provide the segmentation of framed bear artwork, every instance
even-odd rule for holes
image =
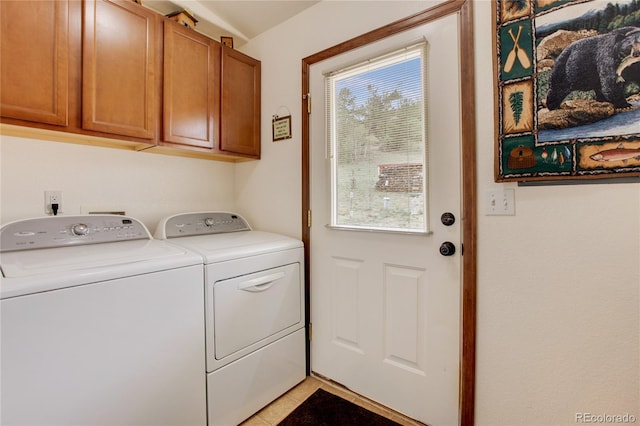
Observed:
[[[495,178],[496,182],[513,181],[562,180],[632,177],[640,176],[640,0],[493,0],[495,108],[496,116]]]

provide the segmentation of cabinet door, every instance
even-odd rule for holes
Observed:
[[[60,0],[49,2],[19,1],[0,1],[0,22],[1,40],[0,55],[2,59],[0,75],[2,84],[0,112],[3,117],[66,126],[68,119],[68,75],[69,69],[68,2]]]
[[[216,148],[217,140],[215,126],[219,126],[219,83],[220,49],[218,43],[187,28],[171,21],[164,21],[164,70],[163,111],[164,129],[163,142],[208,148]]]
[[[158,21],[155,13],[128,0],[87,0],[85,3],[83,41],[83,128],[109,133],[149,139],[154,138],[156,122],[156,42]]]
[[[260,124],[261,66],[260,62],[235,50],[222,46],[221,63],[221,150],[256,157],[260,156]]]

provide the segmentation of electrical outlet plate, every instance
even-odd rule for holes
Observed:
[[[58,205],[58,215],[62,213],[62,191],[44,191],[44,210],[46,214],[52,215],[53,211],[51,207],[52,204],[57,203]]]
[[[486,205],[485,207],[486,215],[503,215],[510,216],[515,215],[515,189],[504,189],[502,190],[496,190],[488,191],[486,195]]]

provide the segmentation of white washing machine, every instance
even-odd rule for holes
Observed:
[[[175,215],[162,220],[154,236],[199,253],[203,260],[205,287],[208,416],[209,426],[237,425],[304,379],[306,375],[304,312],[304,255],[301,241],[281,235],[253,230],[241,216],[227,212],[201,212]]]
[[[1,366],[1,424],[7,425],[206,425],[205,347],[204,340],[204,294],[201,257],[181,247],[152,239],[144,224],[132,218],[112,215],[62,216],[32,219],[9,223],[0,230],[0,256]]]

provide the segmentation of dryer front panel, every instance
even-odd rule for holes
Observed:
[[[304,327],[304,280],[303,249],[285,250],[229,261],[206,265],[205,273],[206,287],[206,335],[207,371],[212,372],[292,333]]]
[[[299,264],[293,264],[214,283],[214,330],[215,358],[219,360],[253,344],[264,340],[302,321],[300,299]]]

